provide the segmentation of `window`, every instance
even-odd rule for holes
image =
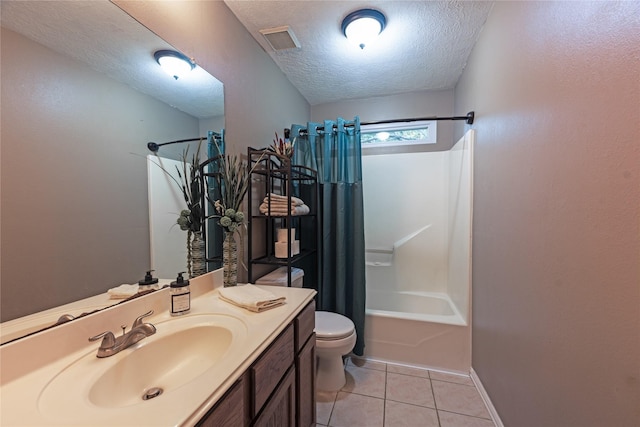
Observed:
[[[437,125],[437,121],[415,121],[411,122],[398,122],[381,124],[361,125],[361,144],[363,148],[386,147],[409,145],[432,144],[436,144]]]

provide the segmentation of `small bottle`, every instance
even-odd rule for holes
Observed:
[[[190,310],[190,293],[189,280],[185,280],[182,275],[186,272],[179,272],[176,281],[170,283],[171,311],[171,316],[177,316],[187,314]]]
[[[146,272],[144,279],[139,281],[138,283],[139,287],[139,292],[145,291],[146,290],[153,289],[153,285],[158,283],[159,281],[158,279],[153,277],[151,273],[155,270],[150,270]]]

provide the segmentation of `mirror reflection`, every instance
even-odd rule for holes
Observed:
[[[1,308],[2,334],[8,331],[9,321],[19,324],[24,316],[39,312],[37,323],[52,324],[63,314],[79,315],[119,301],[107,299],[105,291],[121,284],[137,283],[151,267],[149,219],[147,141],[161,142],[202,136],[224,128],[223,85],[197,65],[188,77],[176,79],[163,72],[153,58],[154,51],[173,48],[109,1],[31,2],[2,0],[2,70],[2,136]],[[179,160],[185,144],[162,147],[158,155]],[[75,313],[57,312],[67,308],[66,304],[86,299],[84,306],[74,307]],[[184,249],[186,238],[185,234],[174,244]],[[178,212],[166,212],[177,217]]]

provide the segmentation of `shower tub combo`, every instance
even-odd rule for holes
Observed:
[[[380,191],[381,181],[375,182],[375,171],[381,167],[381,155],[363,162],[365,197],[365,222],[372,227],[365,230],[367,292],[365,327],[365,356],[373,359],[414,366],[469,373],[471,362],[470,296],[471,292],[471,150],[474,135],[470,132],[448,152],[422,153],[424,157],[416,160],[415,169],[421,174],[431,170],[429,177],[420,176],[420,181],[433,182],[436,190],[408,189],[407,194],[391,202],[387,199],[380,203],[417,206],[417,210],[430,214],[397,222],[399,226],[414,228],[386,247],[381,242],[390,240],[388,227],[384,228],[384,219],[376,221],[376,193],[366,193],[369,176],[374,182],[373,191]],[[396,155],[398,168],[411,169],[411,158]],[[424,196],[424,208],[416,197],[420,190]],[[390,184],[407,188],[406,184],[395,182]],[[430,221],[427,225],[418,221]],[[381,207],[378,212],[386,212]]]

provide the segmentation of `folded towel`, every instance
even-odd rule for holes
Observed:
[[[123,284],[122,285],[109,289],[107,292],[111,300],[112,299],[122,299],[130,297],[138,293],[139,284]]]
[[[290,210],[285,206],[279,207],[275,207],[272,205],[270,211],[268,204],[262,203],[259,208],[260,212],[263,214],[269,214],[273,216],[286,216]],[[291,207],[290,211],[292,216],[300,215],[304,215],[309,214],[310,210],[308,206],[304,204],[300,206],[295,206]]]
[[[232,287],[220,288],[219,293],[220,299],[251,311],[256,312],[261,312],[284,304],[285,297],[278,297],[272,293],[250,284],[245,284]]]
[[[270,193],[264,198],[263,202],[268,203],[270,199],[272,204],[275,203],[284,203],[288,204],[289,200],[288,196],[286,196],[278,195],[274,193]],[[291,199],[291,203],[296,206],[299,206],[304,204],[304,203],[301,199],[292,196]]]

